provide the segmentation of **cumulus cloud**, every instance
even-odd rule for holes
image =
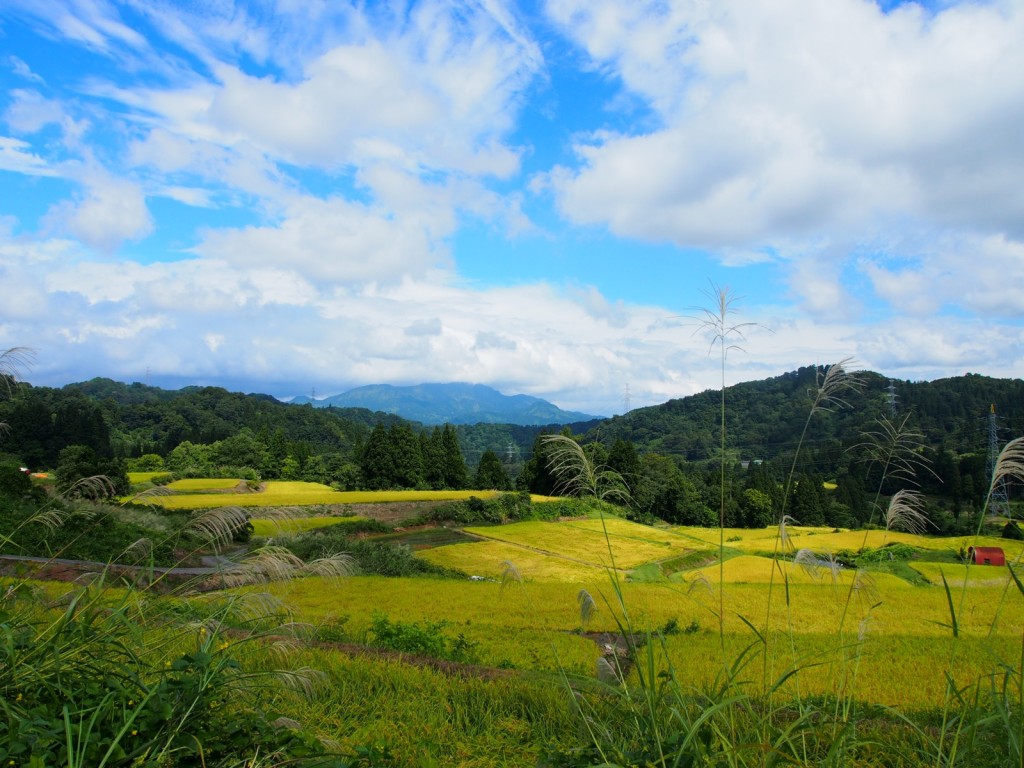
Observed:
[[[47,226],[74,236],[87,245],[108,252],[112,251],[126,240],[138,240],[152,231],[153,222],[146,204],[144,192],[138,185],[125,179],[112,177],[102,172],[86,171],[81,178],[85,186],[84,193],[71,200],[61,202],[53,206],[46,215]]]
[[[332,282],[394,280],[406,274],[421,274],[443,258],[428,230],[415,217],[398,219],[379,208],[336,198],[324,200],[304,197],[290,205],[281,224],[232,229],[226,228],[208,230],[194,250],[202,256],[248,268],[267,267],[286,264],[313,280]]]
[[[542,284],[483,289],[462,286],[439,272],[386,285],[314,285],[288,267],[254,271],[243,265],[202,259],[145,265],[99,264],[56,240],[44,247],[9,238],[0,245],[0,270],[42,251],[53,268],[18,271],[20,294],[40,302],[36,308],[6,305],[0,320],[0,343],[31,343],[39,352],[38,376],[68,377],[101,359],[109,376],[138,381],[146,374],[212,381],[224,369],[254,390],[287,374],[290,385],[276,384],[271,394],[290,397],[312,386],[323,392],[383,381],[406,383],[439,380],[486,382],[506,391],[535,394],[584,412],[612,413],[622,409],[622,389],[628,384],[634,408],[718,387],[721,373],[717,356],[694,323],[660,308],[617,302],[614,317],[594,315],[593,304],[609,301],[593,288],[581,294]],[[1024,333],[998,323],[975,325],[969,333],[952,324],[939,327],[926,321],[866,326],[841,322],[814,322],[791,308],[740,306],[737,321],[759,321],[747,329],[743,350],[729,353],[727,384],[770,376],[814,362],[829,363],[853,355],[868,367],[905,378],[976,369],[998,342],[1007,375],[1024,363]]]
[[[628,3],[555,0],[547,5],[551,18],[622,88],[646,100],[657,125],[628,133],[595,133],[577,142],[579,165],[556,167],[547,180],[563,213],[575,222],[606,225],[614,234],[712,249],[755,249],[780,243],[814,242],[824,234],[850,249],[894,227],[930,227],[940,236],[953,227],[1020,239],[1021,177],[1024,172],[1024,146],[1017,138],[1024,111],[1024,82],[1013,74],[1024,69],[1024,9],[1018,4],[957,4],[931,12],[911,3],[883,12],[875,3],[847,0],[812,7],[800,2]],[[802,260],[821,256],[814,247],[795,252]],[[807,296],[825,289],[819,280],[813,291],[795,287]],[[793,274],[806,277],[812,268],[801,265]]]
[[[948,305],[955,305],[979,314],[1012,317],[1024,317],[1024,244],[1001,235],[993,235],[985,237],[946,238],[929,251],[919,254],[912,260],[868,260],[863,265],[863,271],[870,279],[876,292],[895,306],[899,306],[908,314],[923,316],[937,312]]]
[[[225,377],[284,396],[387,381],[464,380],[547,397],[566,407],[600,414],[618,411],[627,384],[635,407],[718,387],[722,374],[708,338],[676,310],[622,299],[618,279],[659,272],[630,251],[630,239],[695,247],[736,271],[751,266],[789,287],[787,293],[740,308],[748,339],[728,358],[727,385],[853,355],[867,367],[908,379],[980,369],[1017,376],[1024,365],[1024,297],[1023,146],[1018,137],[1024,111],[1024,12],[1019,4],[901,5],[888,12],[863,0],[837,0],[821,7],[789,0],[632,2],[549,0],[545,13],[564,39],[500,1],[425,0],[408,6],[373,3],[183,3],[157,0],[130,8],[98,0],[59,4],[11,0],[3,7],[58,45],[72,41],[103,66],[66,76],[23,51],[6,61],[25,87],[6,93],[0,167],[14,181],[3,204],[15,223],[0,221],[0,274],[11,295],[0,310],[0,343],[37,347],[39,382],[58,384],[99,373],[129,380],[151,375],[212,384]],[[592,225],[621,239],[597,242],[603,283],[529,281],[509,271],[487,284],[490,254],[474,252],[472,281],[462,276],[466,220],[491,224],[529,249],[532,214],[565,252],[590,246],[562,223]],[[551,136],[534,132],[537,113],[523,107],[539,91],[557,105],[563,78],[548,67],[579,64],[581,50],[589,63],[564,80],[600,78],[617,88],[603,111],[543,115]],[[705,281],[677,270],[672,279],[691,294]],[[697,258],[685,248],[664,251],[679,260]],[[541,172],[524,181],[524,162]]]

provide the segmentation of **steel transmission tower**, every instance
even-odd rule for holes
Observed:
[[[998,436],[997,416],[994,403],[990,407],[990,413],[988,419],[988,477],[993,478],[1000,450]],[[991,491],[987,513],[993,516],[1002,516],[1009,517],[1010,511],[1007,488],[1004,479],[1000,479]]]
[[[888,402],[891,419],[895,420],[897,413],[897,398],[894,381],[890,379],[888,386]]]

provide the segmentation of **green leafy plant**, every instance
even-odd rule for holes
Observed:
[[[395,621],[379,613],[373,616],[370,631],[371,643],[376,646],[400,652],[421,655],[463,663],[475,661],[477,644],[467,638],[462,632],[453,638],[443,633],[449,622],[444,621],[410,622]]]

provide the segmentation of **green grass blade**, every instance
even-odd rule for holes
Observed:
[[[940,574],[944,588],[951,619],[951,624],[949,625],[952,630],[954,638],[959,637],[959,627],[950,588],[944,572],[940,570]]]

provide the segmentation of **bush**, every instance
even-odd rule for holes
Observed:
[[[883,563],[893,561],[906,561],[911,559],[918,553],[918,549],[909,545],[893,542],[879,548],[865,550],[856,557],[856,565]]]
[[[386,615],[378,613],[373,616],[371,626],[372,644],[386,649],[460,662],[470,662],[475,660],[477,644],[460,633],[454,639],[442,634],[448,623],[443,621],[411,622],[391,621]]]
[[[163,471],[165,468],[164,460],[159,454],[145,454],[137,458],[131,458],[126,460],[127,471],[132,472],[150,472]]]
[[[91,447],[80,445],[71,445],[61,450],[55,472],[57,488],[60,492],[76,497],[90,498],[96,500],[108,499],[129,494],[131,486],[123,462],[98,457]],[[91,478],[105,478],[103,482],[84,482]]]
[[[34,599],[22,599],[16,591],[1,596],[0,632],[13,641],[0,644],[0,698],[4,703],[4,717],[0,719],[0,765],[154,766],[240,765],[239,755],[271,754],[287,765],[324,765],[323,759],[308,763],[304,759],[323,755],[324,750],[313,737],[298,730],[275,728],[249,682],[253,674],[243,671],[233,655],[234,639],[220,633],[218,615],[207,616],[200,629],[181,627],[191,643],[158,642],[155,647],[144,645],[154,639],[152,629],[144,632],[130,595],[117,602],[101,587],[72,593],[64,615],[57,621],[39,621]],[[173,621],[172,613],[162,618]]]
[[[1001,537],[1006,539],[1015,540],[1024,540],[1024,533],[1015,521],[1008,521],[1002,529]]]
[[[133,513],[123,509],[81,501],[67,501],[52,498],[48,503],[47,512],[61,516],[61,524],[51,527],[37,523],[25,524],[38,512],[35,501],[0,501],[0,530],[9,534],[16,532],[11,542],[0,536],[0,552],[8,554],[104,562],[116,562],[124,559],[125,550],[142,538],[154,542],[147,556],[155,565],[169,566],[177,563],[173,550],[176,539],[169,531],[170,526],[160,529],[131,521]]]
[[[322,558],[338,553],[345,553],[352,557],[361,572],[392,577],[424,575],[452,575],[447,570],[415,557],[408,546],[380,540],[354,538],[356,534],[367,531],[375,532],[392,530],[377,521],[368,520],[330,526],[305,532],[283,541],[282,545],[299,557],[307,561]]]
[[[38,497],[34,490],[29,474],[22,470],[20,463],[16,460],[8,459],[0,462],[0,497],[15,499],[19,500]]]
[[[525,491],[502,493],[494,498],[483,500],[473,496],[465,501],[443,503],[420,516],[416,521],[423,523],[437,523],[448,522],[461,525],[484,524],[498,524],[528,520],[554,520],[565,518],[593,516],[600,512],[614,516],[629,516],[629,511],[622,507],[591,498],[565,497],[539,503],[533,503],[529,493]]]

